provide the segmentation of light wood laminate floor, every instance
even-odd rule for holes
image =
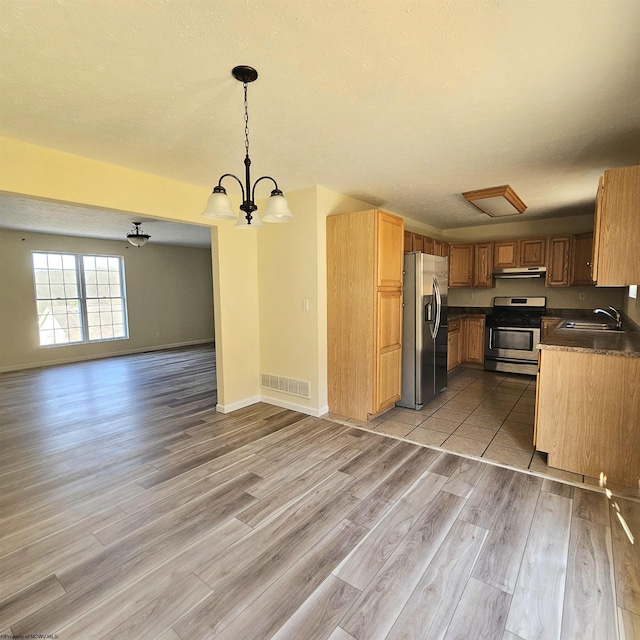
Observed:
[[[55,634],[61,639],[137,639],[314,640],[469,639],[524,640],[543,638],[604,640],[640,638],[640,511],[638,502],[566,484],[345,425],[260,403],[224,416],[215,412],[215,365],[210,347],[138,355],[0,375],[0,635]],[[623,530],[616,506],[637,540],[633,545]]]

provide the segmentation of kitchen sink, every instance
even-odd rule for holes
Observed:
[[[600,331],[619,332],[623,332],[623,329],[618,329],[610,324],[604,323],[581,321],[571,321],[565,323],[564,328],[571,329],[579,330]]]

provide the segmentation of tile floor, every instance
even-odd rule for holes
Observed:
[[[449,379],[448,388],[418,411],[396,407],[368,422],[328,414],[330,419],[458,454],[489,460],[515,468],[528,470],[571,482],[598,485],[598,479],[549,467],[546,462],[546,455],[535,451],[532,443],[535,405],[535,377],[526,375],[499,373],[461,367],[461,371]],[[638,490],[609,483],[609,488],[623,495],[636,495]]]

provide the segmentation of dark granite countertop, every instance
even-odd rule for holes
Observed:
[[[567,318],[559,327],[552,331],[537,345],[537,349],[544,349],[562,351],[574,351],[604,355],[635,357],[640,357],[640,333],[635,331],[610,332],[570,329],[565,328]]]
[[[492,307],[448,307],[448,316],[449,320],[453,320],[466,317],[479,316],[485,316],[492,311]]]

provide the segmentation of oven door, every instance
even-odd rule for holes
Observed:
[[[525,373],[536,373],[538,355],[536,346],[540,340],[540,328],[504,327],[487,327],[485,337],[485,369],[496,370],[507,370]],[[502,364],[516,365],[507,369],[498,365]]]

